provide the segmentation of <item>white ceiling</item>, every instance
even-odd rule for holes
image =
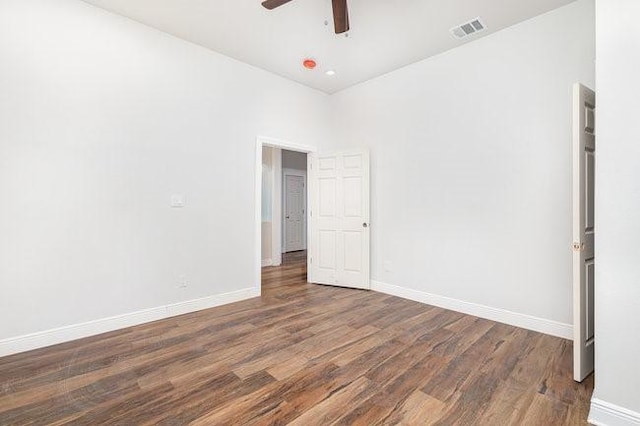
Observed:
[[[295,0],[272,11],[263,8],[260,0],[84,0],[90,3],[231,57],[328,93],[332,93],[434,55],[569,3],[574,0],[349,0],[349,7],[351,28],[347,37],[334,34],[330,0]],[[450,28],[480,16],[488,30],[459,41],[449,33]],[[306,56],[318,61],[318,67],[313,72],[303,68],[301,62]],[[337,74],[330,77],[324,73],[331,68]]]

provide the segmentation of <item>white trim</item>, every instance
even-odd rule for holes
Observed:
[[[589,415],[588,422],[597,426],[623,426],[640,425],[640,413],[616,405],[596,398],[592,398],[591,403],[591,407]]]
[[[256,289],[252,287],[236,291],[152,308],[130,313],[87,322],[0,340],[0,357],[49,346],[91,336],[184,314],[244,300],[260,296]]]
[[[287,150],[306,153],[316,152],[318,150],[312,146],[299,144],[280,139],[263,136],[258,136],[257,138],[259,143],[264,146],[268,146]]]
[[[259,136],[256,145],[256,160],[254,182],[254,197],[255,195],[254,216],[255,225],[254,232],[255,236],[254,245],[256,260],[254,274],[255,283],[254,286],[257,291],[261,293],[262,241],[262,166],[262,153],[263,143]]]
[[[567,339],[572,339],[573,335],[573,329],[572,325],[497,308],[487,306],[442,296],[372,280],[371,285],[372,290],[455,311],[535,331]]]
[[[314,250],[314,245],[312,239],[312,231],[311,227],[312,209],[313,208],[311,195],[312,187],[311,183],[314,176],[314,172],[312,167],[313,161],[314,153],[309,153],[307,156],[307,211],[307,242],[307,280],[310,284],[315,282],[314,271],[312,267],[313,256],[315,255]]]
[[[254,208],[254,232],[255,236],[254,245],[254,254],[255,258],[254,262],[255,286],[258,295],[261,295],[261,276],[262,260],[261,245],[262,239],[261,235],[262,219],[261,214],[262,192],[261,182],[262,176],[262,150],[263,146],[267,146],[295,151],[299,152],[310,153],[318,151],[315,147],[298,144],[265,136],[257,136],[256,143],[256,157],[254,183],[254,191],[255,195]]]
[[[273,266],[273,262],[272,259],[262,259],[261,264],[262,267],[266,267]]]

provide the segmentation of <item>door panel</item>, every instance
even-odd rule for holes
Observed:
[[[319,170],[323,171],[334,170],[336,169],[336,158],[330,157],[326,157],[322,158],[319,158]]]
[[[594,226],[595,201],[594,193],[591,189],[585,192],[585,226],[588,231],[593,230]],[[594,188],[595,156],[595,152],[585,151],[585,177],[586,188]]]
[[[337,196],[336,191],[336,178],[321,178],[319,181],[319,215],[322,217],[335,217],[336,200]]]
[[[336,270],[336,232],[332,230],[319,230],[318,249],[317,251],[318,255],[318,265],[321,269],[326,270],[331,274]]]
[[[309,281],[314,283],[366,289],[370,288],[369,266],[370,262],[369,193],[369,154],[365,151],[347,153],[311,156],[309,183],[310,189],[310,224]]]
[[[342,234],[344,241],[344,268],[345,272],[349,272],[362,273],[362,257],[360,254],[360,249],[362,245],[362,232],[344,231]]]
[[[587,281],[585,288],[587,292],[586,298],[588,302],[584,315],[584,319],[586,326],[585,337],[588,341],[594,337],[594,300],[593,296],[594,288],[594,283],[595,271],[594,264],[591,260],[586,263],[585,277]]]
[[[344,194],[345,198],[344,209],[344,217],[362,217],[362,209],[363,205],[362,200],[362,186],[363,188],[362,178],[358,176],[359,177],[344,177]]]
[[[595,282],[595,184],[596,140],[595,93],[581,84],[575,84],[574,90],[573,137],[573,287],[574,331],[574,380],[581,381],[594,370],[594,347],[595,343],[594,314],[595,302],[594,298]]]
[[[344,170],[361,170],[363,166],[363,156],[360,154],[356,154],[352,155],[343,155]]]

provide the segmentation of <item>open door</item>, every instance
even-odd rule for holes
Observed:
[[[368,150],[326,155],[320,154],[310,154],[309,160],[310,219],[308,272],[309,281],[313,283],[363,289],[370,289],[370,225],[369,221],[370,207],[370,171]]]
[[[595,149],[595,93],[583,85],[576,83],[574,87],[573,130],[573,268],[573,300],[574,334],[573,350],[574,358],[574,380],[580,382],[594,370],[594,279],[595,255],[594,251],[595,235],[594,221]]]
[[[305,234],[306,230],[305,211],[306,207],[305,202],[305,177],[299,175],[285,174],[284,181],[284,245],[284,252],[300,251],[306,249]]]

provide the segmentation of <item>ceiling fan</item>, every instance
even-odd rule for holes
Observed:
[[[347,0],[332,0],[335,33],[338,34],[344,33],[349,30],[349,19],[347,7]],[[266,9],[271,10],[290,2],[292,0],[266,0],[261,3]]]

